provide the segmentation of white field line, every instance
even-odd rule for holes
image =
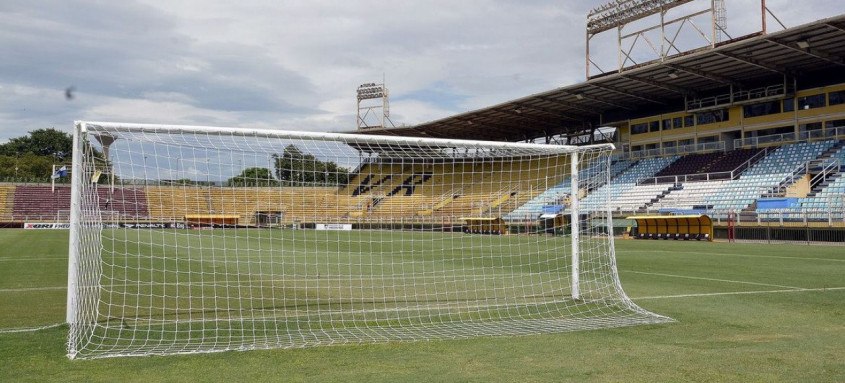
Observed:
[[[201,282],[193,282],[189,284],[195,286],[212,285],[225,286],[227,282],[239,283],[242,282],[247,285],[239,285],[240,288],[247,287],[251,284],[282,282],[320,282],[373,281],[377,280],[388,281],[395,279],[408,279],[410,276],[396,275],[397,276],[378,278],[365,278],[357,277],[353,278],[345,277],[317,277],[274,279],[246,280],[238,280],[235,278],[230,278],[220,277],[216,280]],[[498,273],[496,274],[466,275],[451,275],[447,276],[437,275],[427,275],[415,276],[411,279],[436,279],[435,283],[452,282],[460,282],[478,280],[485,280],[501,278],[519,279],[523,279],[527,277],[544,276],[558,276],[558,274],[540,273],[504,274]],[[52,287],[10,288],[4,289],[0,289],[0,293],[13,292],[44,291],[53,290],[63,290],[67,288],[66,286],[54,286]],[[125,284],[113,284],[98,286],[105,288],[109,288],[125,286],[149,286],[149,282],[145,283],[129,282]],[[176,286],[183,283],[178,282],[171,282],[167,283],[156,283],[155,286]],[[548,283],[561,280],[563,278],[551,278],[551,279],[541,281]]]
[[[0,334],[16,333],[29,332],[34,332],[54,328],[64,325],[63,321],[62,323],[58,323],[47,325],[35,327],[6,328],[0,328]]]
[[[201,282],[194,282],[190,285],[200,286],[207,285],[224,285],[228,282],[244,282],[248,284],[283,282],[335,282],[358,281],[373,281],[377,278],[321,277],[314,277],[301,278],[269,279],[242,281],[221,277],[216,280]],[[521,279],[539,276],[557,276],[557,274],[541,273],[509,274],[490,273],[492,274],[468,275],[452,275],[448,276],[438,275],[424,275],[412,277],[415,279],[434,279],[438,282],[457,282],[477,280],[484,280],[498,278],[516,278]],[[797,290],[804,289],[800,287],[763,283],[680,275],[624,270],[620,273],[630,273],[677,278],[741,284],[756,285],[770,287],[787,288]],[[52,287],[43,287],[21,288],[0,289],[0,293],[57,290],[64,290],[67,286],[56,286]],[[124,285],[118,284],[104,285],[100,287],[107,288],[125,286],[138,286],[138,283],[128,283]],[[378,279],[384,281],[389,281],[393,279],[407,279],[408,276],[397,275]],[[179,281],[169,283],[158,283],[157,286],[171,286],[180,285]],[[547,283],[562,280],[559,278],[548,278]],[[147,286],[147,283],[143,283],[139,286]]]
[[[684,251],[683,254],[717,256],[730,256],[756,258],[764,258],[783,259],[801,261],[806,260],[840,262],[845,262],[845,259],[806,257],[775,256],[771,255],[757,255],[733,253],[695,252],[697,251]],[[0,262],[35,261],[62,260],[68,260],[67,256],[60,257],[50,256],[42,257],[10,258],[0,258]],[[677,252],[664,250],[627,250],[619,252],[623,254],[632,253],[665,253],[678,254]],[[254,256],[246,256],[239,259],[248,258],[257,258]],[[307,257],[307,254],[302,255]]]
[[[801,261],[807,260],[820,261],[845,262],[845,259],[806,257],[775,256],[771,255],[758,255],[731,253],[695,252],[697,251],[684,251],[682,254],[714,256],[730,256],[756,258],[764,258],[783,259]],[[8,258],[0,258],[0,262],[37,261],[68,260],[67,256],[58,257],[52,256],[45,256],[42,257]],[[623,254],[632,253],[642,253],[646,254],[655,253],[665,253],[678,254],[677,252],[664,250],[628,250],[619,252]],[[254,255],[240,258],[256,258]]]
[[[778,290],[750,291],[725,292],[713,293],[698,293],[671,295],[636,297],[630,298],[633,300],[647,300],[670,299],[721,296],[742,295],[769,294],[807,292],[844,291],[845,287],[831,287],[829,288],[809,288]],[[0,334],[28,332],[33,332],[58,327],[64,325],[64,323],[58,323],[37,327],[11,328],[0,328]],[[419,307],[402,308],[399,310],[418,311],[422,311],[434,309],[447,308],[447,306],[437,307],[431,307],[427,306],[423,308]],[[215,318],[213,319],[199,319],[184,321],[181,322],[196,322],[215,321],[219,319]],[[314,315],[306,312],[294,316],[301,316]],[[504,306],[508,305],[485,305],[477,307]],[[325,315],[328,313],[322,312],[316,315]],[[360,310],[363,312],[369,312],[372,310]],[[549,304],[555,302],[545,302]],[[233,319],[237,321],[243,319]]]
[[[0,289],[0,293],[15,292],[20,292],[39,291],[62,290],[68,289],[66,286],[57,286],[53,287],[42,287],[20,288],[16,288]]]
[[[66,256],[62,257],[47,256],[43,257],[36,257],[14,258],[0,258],[0,262],[8,262],[25,261],[29,262],[36,261],[44,261],[59,260],[63,260],[67,261],[68,257]]]
[[[454,306],[454,304],[441,304],[412,307],[401,307],[386,309],[370,309],[346,311],[335,310],[311,312],[301,310],[285,311],[283,316],[274,315],[259,317],[251,317],[223,318],[226,321],[260,320],[302,317],[318,315],[349,314],[366,314],[391,311],[427,311],[443,309],[447,309]],[[761,294],[770,294],[804,292],[843,291],[845,287],[834,287],[830,288],[799,289],[777,290],[728,292],[671,295],[639,297],[632,300],[648,300],[719,296]],[[507,307],[520,304],[491,304],[462,306],[462,308],[492,308]],[[63,323],[38,328],[20,329],[0,329],[0,333],[7,332],[35,331],[41,329],[61,326]],[[180,320],[179,323],[196,323],[214,321],[220,321],[222,318],[205,318]],[[150,321],[146,318],[136,318],[134,323],[146,322],[150,325],[164,325],[173,323],[173,321]],[[548,301],[540,304],[555,304],[563,301]]]
[[[651,296],[639,297],[632,297],[631,299],[635,301],[640,300],[647,300],[668,299],[679,298],[702,297],[720,296],[741,295],[768,294],[786,293],[809,292],[844,291],[845,287],[832,287],[828,288],[811,288],[791,289],[771,290],[749,291],[726,292],[708,293],[696,293],[672,295]]]
[[[676,278],[721,282],[743,284],[756,285],[760,286],[773,287],[786,288],[798,290],[804,289],[800,287],[754,282],[720,279],[701,277],[687,276],[670,274],[658,273],[635,271],[627,270],[621,272],[626,273],[631,273]]]
[[[733,253],[717,253],[705,252],[685,251],[681,254],[688,254],[712,256],[730,256],[756,258],[765,258],[784,259],[801,261],[808,260],[839,262],[845,262],[845,259],[824,258],[810,257],[793,257],[785,256],[763,255],[757,255]],[[621,254],[632,253],[661,253],[680,254],[676,251],[658,250],[629,250],[627,251],[622,251]]]

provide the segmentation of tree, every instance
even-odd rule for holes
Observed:
[[[72,136],[54,128],[31,130],[27,136],[13,138],[0,146],[0,178],[7,180],[45,182],[49,180],[52,173],[53,164],[69,163],[72,152]]]
[[[55,158],[55,162],[62,162],[70,158],[72,151],[72,137],[69,133],[62,132],[53,128],[32,130],[28,136],[19,137],[10,139],[7,143],[0,145],[0,155],[13,156],[21,156],[28,153],[38,156],[51,157]]]
[[[54,165],[70,164],[73,147],[72,135],[52,128],[31,130],[27,136],[13,138],[4,144],[0,144],[0,178],[8,180],[35,182],[49,182]],[[109,182],[106,169],[110,169],[110,163],[106,160],[106,165],[99,168],[104,173],[97,182],[102,183]],[[93,156],[100,159],[104,159],[103,153],[98,150],[94,149]],[[69,182],[69,178],[63,178],[58,182]],[[117,175],[112,178],[117,182]]]
[[[40,156],[30,153],[26,153],[19,156],[0,155],[0,178],[8,180],[23,181],[35,181],[42,182],[48,180],[52,172],[53,158],[48,156]]]
[[[273,156],[276,178],[284,184],[293,186],[320,185],[332,185],[345,184],[349,178],[349,174],[348,170],[330,161],[321,161],[312,155],[303,153],[300,149],[293,145],[289,145],[284,150],[283,155],[274,154]]]
[[[269,168],[252,167],[243,170],[240,175],[228,179],[227,186],[248,187],[261,187],[274,186],[277,182],[273,177]]]

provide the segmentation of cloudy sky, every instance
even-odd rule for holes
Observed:
[[[183,0],[59,1],[1,0],[0,5],[0,143],[34,129],[52,127],[69,131],[73,120],[85,120],[237,126],[296,130],[345,131],[355,128],[355,89],[362,83],[379,82],[384,75],[391,93],[392,120],[398,125],[420,123],[584,80],[584,29],[586,12],[605,1],[525,0],[429,0],[407,1],[333,0]],[[843,0],[769,0],[770,9],[789,27],[845,12]],[[734,37],[759,30],[759,0],[728,0],[728,30]],[[613,68],[616,58],[612,34],[598,38],[593,48],[602,67]],[[700,43],[695,36],[681,36],[690,46]],[[72,87],[72,99],[65,98],[65,89]]]

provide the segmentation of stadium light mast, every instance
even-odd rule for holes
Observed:
[[[587,16],[586,35],[586,52],[585,59],[587,80],[591,77],[591,68],[594,67],[602,73],[606,73],[591,57],[591,40],[597,35],[615,29],[617,33],[618,60],[617,69],[620,73],[628,66],[640,64],[640,56],[634,49],[645,45],[652,51],[648,54],[656,60],[663,60],[672,55],[682,53],[689,50],[680,46],[678,39],[682,31],[689,30],[691,34],[700,36],[711,48],[721,41],[723,34],[730,38],[727,32],[725,4],[724,0],[615,0],[590,10]],[[679,17],[667,18],[667,11],[689,3],[704,1],[709,4],[703,9],[683,11]],[[652,23],[646,23],[633,32],[624,31],[625,26],[658,14],[659,20]],[[701,19],[709,16],[710,28],[703,28],[695,24]]]
[[[389,100],[389,92],[384,83],[379,84],[373,83],[366,83],[359,86],[356,93],[357,105],[357,119],[356,126],[359,131],[368,129],[394,127],[395,126],[390,119]]]

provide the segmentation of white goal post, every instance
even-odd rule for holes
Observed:
[[[578,202],[586,195],[607,202],[605,183],[609,182],[612,145],[568,146],[233,128],[93,122],[76,122],[72,170],[67,310],[69,358],[180,354],[325,345],[550,333],[668,322],[672,320],[637,307],[624,293],[617,273],[609,208],[584,210]]]

